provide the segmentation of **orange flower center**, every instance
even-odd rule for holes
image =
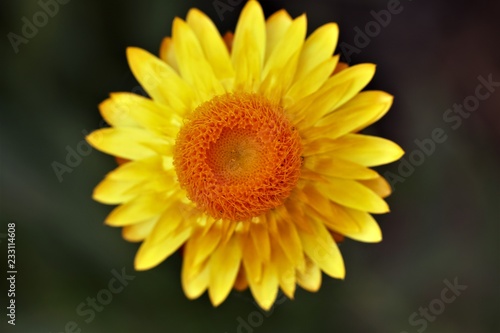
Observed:
[[[262,214],[282,204],[295,186],[300,176],[302,146],[299,134],[286,117],[281,106],[273,104],[262,96],[255,94],[239,93],[229,94],[215,97],[200,105],[188,118],[178,134],[174,151],[174,164],[180,185],[187,192],[188,198],[202,210],[215,218],[236,221],[243,221]]]

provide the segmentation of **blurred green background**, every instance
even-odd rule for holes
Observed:
[[[267,314],[260,313],[249,293],[232,292],[226,302],[214,309],[205,295],[193,302],[186,299],[180,287],[180,255],[175,255],[153,270],[134,273],[132,263],[138,245],[123,241],[119,230],[102,225],[111,207],[91,201],[92,188],[116,165],[111,157],[93,150],[59,179],[52,168],[53,161],[64,164],[69,149],[76,149],[86,133],[103,125],[96,106],[112,91],[140,91],[126,64],[125,47],[138,46],[156,53],[163,37],[169,35],[173,17],[184,17],[191,6],[205,11],[223,32],[233,29],[244,1],[89,1],[74,0],[59,5],[58,12],[44,22],[43,6],[35,0],[9,1],[0,4],[2,36],[0,59],[2,74],[0,94],[1,123],[0,136],[1,155],[0,236],[5,237],[8,222],[16,222],[17,269],[16,294],[17,314],[15,327],[7,324],[6,238],[0,238],[0,332],[222,332],[350,332],[411,333],[415,332],[464,333],[499,332],[500,294],[500,211],[500,86],[492,84],[488,98],[475,99],[476,89],[486,95],[478,76],[500,83],[499,1],[403,1],[395,8],[396,0],[280,1],[261,1],[267,16],[284,7],[295,17],[306,11],[310,31],[327,22],[338,21],[344,56],[351,64],[370,62],[378,64],[377,73],[369,88],[385,90],[396,96],[390,114],[367,131],[396,141],[406,150],[406,163],[420,164],[412,169],[397,162],[377,170],[397,177],[394,194],[388,199],[393,213],[377,217],[384,234],[384,242],[370,245],[346,240],[341,246],[348,274],[344,282],[324,277],[322,288],[317,294],[298,290],[295,301],[284,301]],[[421,154],[415,140],[427,142],[436,128],[441,128],[447,138],[429,156]],[[24,17],[32,23],[35,15],[41,27],[14,48],[8,34],[23,35]],[[106,292],[114,270],[132,276],[120,293],[112,294]],[[467,286],[449,305],[441,300],[446,281]],[[92,314],[86,300],[98,295],[108,303]],[[465,102],[472,111],[459,114],[447,110]],[[389,7],[394,13],[377,24],[374,16]],[[219,16],[214,5],[221,2],[232,8]],[[372,36],[364,39],[358,35],[367,28]],[[432,306],[427,318],[419,310]]]

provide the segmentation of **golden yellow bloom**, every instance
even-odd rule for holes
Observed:
[[[382,198],[390,194],[390,186],[372,167],[397,160],[404,154],[400,147],[388,140],[357,133],[384,115],[392,104],[393,96],[381,91],[361,91],[375,74],[374,64],[364,64],[348,67],[338,62],[339,57],[333,55],[338,36],[338,25],[331,23],[320,27],[306,39],[306,15],[292,19],[285,10],[278,11],[266,20],[258,2],[251,0],[245,5],[233,36],[222,38],[212,21],[199,10],[190,10],[185,21],[176,17],[173,23],[172,37],[163,40],[159,58],[139,48],[127,48],[127,56],[132,72],[152,99],[129,93],[115,93],[100,105],[101,114],[112,127],[95,131],[86,138],[97,149],[117,157],[123,162],[96,187],[93,199],[108,204],[119,204],[106,219],[107,225],[123,227],[123,237],[129,241],[142,241],[135,259],[136,270],[151,269],[183,246],[182,286],[188,298],[195,299],[207,290],[215,307],[225,300],[233,287],[239,290],[249,287],[259,305],[266,310],[272,307],[279,288],[292,299],[297,284],[307,290],[317,291],[321,283],[321,271],[334,278],[345,278],[344,264],[336,242],[345,237],[364,242],[381,241],[381,231],[370,213],[385,213],[390,210]]]

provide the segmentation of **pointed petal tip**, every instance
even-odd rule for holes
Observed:
[[[132,46],[127,46],[126,49],[127,56],[130,52],[134,52],[134,50],[138,49],[138,47]]]
[[[394,99],[394,95],[391,94],[385,91],[379,90],[372,90],[370,91],[366,91],[374,94],[374,102],[382,102],[382,101],[393,104],[392,103]]]
[[[104,220],[104,224],[111,227],[117,227],[117,225],[115,225],[116,223],[117,222],[112,219],[107,218]],[[119,225],[118,227],[120,227]]]
[[[138,56],[142,53],[147,52],[143,49],[138,47],[132,46],[128,46],[126,49],[126,55],[128,60],[130,61],[131,58],[134,58]]]
[[[158,262],[150,260],[151,259],[150,257],[148,261],[141,252],[141,248],[139,248],[134,260],[134,269],[137,271],[145,271],[155,267],[160,263],[163,261]]]
[[[195,23],[192,21],[208,21],[212,22],[212,21],[209,16],[202,11],[197,8],[191,8],[188,12],[186,16],[186,21],[188,25]]]
[[[249,0],[245,5],[242,10],[240,15],[239,20],[242,20],[245,16],[252,15],[257,15],[263,19],[265,22],[265,19],[262,7],[259,2],[254,0]]]
[[[154,267],[155,266],[149,266],[137,264],[134,264],[134,269],[137,271],[145,271],[150,269]]]
[[[148,266],[143,264],[145,263],[138,259],[138,254],[136,254],[136,256],[134,260],[134,269],[137,271],[143,271],[149,269],[146,267]]]
[[[177,17],[175,17],[172,24],[172,38],[175,39],[174,35],[175,36],[176,35],[175,31],[185,26],[186,25],[185,21],[181,18]]]
[[[200,297],[201,295],[197,294],[199,293],[194,293],[186,288],[187,287],[182,286],[183,291],[185,296],[190,300],[194,300]],[[215,305],[214,306],[215,308]]]
[[[307,23],[307,16],[305,12],[303,13],[295,19],[299,20],[305,20]]]
[[[370,211],[371,214],[385,214],[390,213],[390,209],[386,201],[384,200],[381,201],[385,204],[383,204],[376,208],[378,209],[372,209],[375,211]]]
[[[402,157],[405,153],[405,151],[401,148],[403,147],[401,147],[398,145],[397,145],[399,149],[399,151],[400,157],[399,155],[398,159]]]
[[[275,300],[272,300],[270,301],[266,299],[267,300],[263,300],[255,299],[257,303],[263,310],[268,311],[271,309],[274,304]]]
[[[101,141],[100,136],[100,134],[96,131],[94,131],[89,134],[85,136],[85,140],[94,148],[99,150],[98,146],[100,141]]]
[[[374,63],[361,63],[363,64],[355,65],[356,66],[364,67],[366,71],[369,71],[375,73],[376,71],[377,65]]]
[[[281,9],[272,14],[267,20],[274,19],[281,17],[285,17],[284,18],[291,21],[292,19],[290,15],[285,9]]]
[[[227,298],[229,294],[225,295],[224,295],[220,293],[214,293],[209,287],[209,293],[208,291],[210,301],[214,307],[217,307],[224,302]]]
[[[335,276],[331,276],[335,278],[336,278],[340,280],[345,280],[346,275],[346,271],[344,262],[342,260],[342,264],[341,267]]]
[[[190,17],[194,18],[199,17],[206,16],[202,11],[197,8],[190,8],[187,14],[186,18],[189,19]]]
[[[99,189],[99,185],[95,187],[91,195],[91,198],[95,201],[106,204],[105,200],[101,200],[101,194]],[[107,224],[106,222],[105,224]]]
[[[126,48],[126,56],[128,64],[132,71],[134,73],[141,64],[146,56],[151,54],[149,52],[141,48],[137,47],[130,46]]]
[[[377,65],[374,63],[361,63],[352,66],[348,66],[345,70],[340,71],[337,75],[341,74],[348,75],[346,74],[351,72],[349,71],[359,71],[355,74],[360,75],[366,75],[372,78],[374,75],[376,71]]]

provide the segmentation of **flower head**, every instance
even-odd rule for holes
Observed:
[[[251,0],[244,7],[234,35],[221,36],[210,19],[197,9],[190,10],[186,21],[175,18],[171,38],[165,38],[161,46],[159,58],[139,48],[128,48],[127,55],[132,72],[151,98],[128,93],[115,93],[100,105],[100,111],[111,127],[95,131],[86,138],[96,148],[119,158],[122,163],[95,188],[94,197],[97,201],[118,205],[105,220],[108,225],[123,227],[123,237],[130,241],[143,241],[135,258],[135,267],[139,270],[153,268],[183,246],[182,286],[188,298],[197,298],[207,290],[213,304],[218,305],[224,301],[233,287],[239,290],[249,287],[259,305],[265,309],[271,308],[279,288],[292,299],[297,285],[314,292],[320,288],[322,271],[333,278],[345,278],[344,264],[336,243],[345,237],[366,242],[381,241],[381,232],[371,213],[388,213],[388,206],[382,198],[390,194],[390,186],[372,167],[397,160],[404,152],[389,140],[357,133],[384,115],[392,104],[392,96],[382,91],[361,91],[374,75],[375,65],[365,64],[348,67],[333,55],[338,36],[338,25],[331,23],[320,27],[306,39],[306,15],[293,19],[282,9],[266,20],[258,2]]]

